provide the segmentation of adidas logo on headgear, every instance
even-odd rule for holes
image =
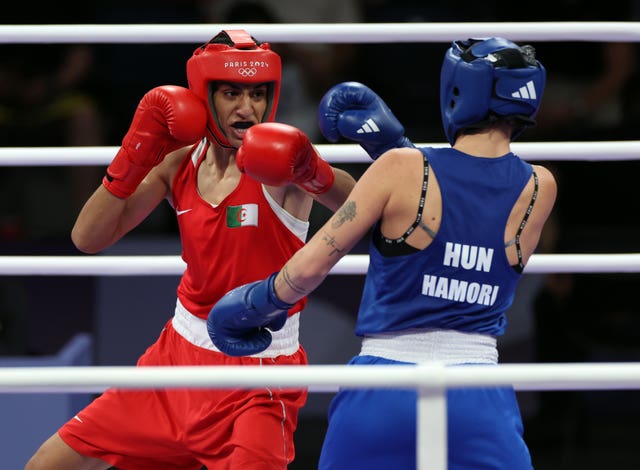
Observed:
[[[380,132],[380,130],[373,119],[369,118],[356,132],[358,133],[356,134],[363,134]]]
[[[515,98],[519,98],[526,99],[536,100],[537,96],[533,81],[528,81],[525,86],[520,87],[517,91],[512,92],[511,96]]]

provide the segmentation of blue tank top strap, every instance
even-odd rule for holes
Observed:
[[[515,237],[511,240],[505,243],[505,248],[515,244],[518,258],[518,265],[513,267],[520,273],[524,271],[524,266],[520,241],[520,237],[525,226],[533,209],[533,207],[537,198],[539,186],[539,179],[534,169],[532,173],[534,181],[534,190],[529,205],[517,232]]]
[[[374,242],[380,251],[386,256],[396,256],[419,251],[418,249],[411,246],[406,243],[407,237],[418,227],[423,228],[433,239],[437,234],[422,222],[422,218],[426,199],[426,194],[428,186],[429,172],[428,156],[424,152],[424,167],[423,180],[416,218],[412,224],[403,235],[395,239],[390,239],[384,236],[381,232],[379,223],[376,224],[372,235]]]

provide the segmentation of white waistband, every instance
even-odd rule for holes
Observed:
[[[176,305],[175,312],[172,322],[173,327],[175,331],[188,341],[196,346],[210,350],[220,352],[216,346],[212,343],[207,331],[206,320],[200,318],[190,313],[181,303],[178,298]],[[272,344],[264,351],[249,357],[271,358],[281,355],[293,355],[299,348],[299,322],[300,312],[288,317],[284,327],[280,330],[272,333]]]
[[[360,355],[368,355],[377,356],[392,360],[414,363],[423,363],[438,362],[445,365],[462,364],[496,364],[498,360],[497,342],[496,338],[488,335],[473,333],[468,333],[451,330],[422,330],[418,331],[414,331],[367,336],[363,340]]]

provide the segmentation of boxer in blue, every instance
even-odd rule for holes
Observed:
[[[373,227],[369,252],[370,260],[355,331],[362,339],[362,350],[349,364],[418,364],[435,362],[451,366],[498,363],[497,338],[506,331],[506,316],[525,265],[535,250],[556,198],[557,185],[549,169],[523,161],[511,151],[511,142],[534,123],[545,85],[546,71],[531,48],[497,37],[454,42],[446,52],[441,72],[441,112],[446,137],[451,145],[445,148],[413,148],[410,143],[390,140],[395,148],[382,152],[357,183],[346,202],[303,248],[296,252],[283,268],[264,280],[242,286],[230,292],[215,305],[208,318],[208,332],[219,349],[251,354],[268,346],[271,337],[267,326],[274,325],[295,301],[315,290],[332,268]],[[320,458],[319,469],[411,469],[416,467],[416,394],[415,390],[347,389],[339,391],[330,407],[328,428]],[[533,468],[514,391],[510,386],[448,390],[448,470],[524,470]],[[368,148],[370,135],[358,132],[367,117],[377,118],[363,103],[378,101],[364,99],[378,96],[362,84],[342,83],[330,90],[320,104],[320,126],[330,142],[345,136]]]

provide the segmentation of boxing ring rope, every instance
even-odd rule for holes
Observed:
[[[400,367],[388,366],[356,366],[256,367],[52,367],[0,368],[0,393],[39,393],[100,392],[111,386],[126,388],[199,388],[280,386],[285,387],[308,387],[315,392],[333,392],[339,387],[406,387],[418,390],[417,469],[445,470],[447,466],[446,443],[446,393],[447,388],[512,385],[519,391],[640,389],[640,363],[502,364],[491,366],[446,367],[436,364]],[[270,42],[325,43],[446,42],[462,37],[505,36],[515,41],[640,41],[640,22],[551,22],[485,23],[463,22],[459,23],[259,24],[63,25],[0,25],[0,43],[200,43],[208,40],[213,32],[223,29],[245,27],[257,37]],[[185,267],[179,256],[0,256],[0,275],[180,275]],[[614,161],[640,159],[640,141],[608,142],[515,143],[512,149],[526,160]],[[118,147],[13,148],[0,148],[0,166],[108,165]],[[606,254],[533,255],[525,273],[574,272],[640,272],[640,253]],[[328,161],[337,163],[370,161],[358,145],[318,145],[320,152]],[[349,255],[336,265],[330,274],[363,274],[368,266],[368,255]],[[417,144],[439,146],[444,144]]]
[[[152,276],[181,275],[186,266],[179,255],[146,255],[142,256],[130,255],[121,256],[111,255],[98,255],[96,256],[0,256],[0,275],[37,276],[126,276],[139,275]],[[525,273],[626,273],[640,273],[640,253],[620,253],[618,254],[534,254],[525,268]],[[369,255],[346,255],[329,272],[334,275],[354,275],[366,273],[369,262]]]
[[[27,25],[0,25],[0,43],[182,43],[195,43],[209,41],[213,32],[241,27],[250,30],[253,35],[265,41],[282,43],[286,42],[307,43],[383,43],[414,42],[449,42],[463,37],[504,36],[516,41],[640,41],[640,23],[636,22],[510,22],[496,23],[484,22],[426,23],[422,22],[396,23],[321,23],[255,24],[246,25],[232,24],[121,24]]]
[[[564,142],[512,143],[513,151],[527,161],[623,161],[640,159],[640,141],[578,142]],[[118,150],[118,146],[88,147],[78,146],[74,147],[0,147],[0,166],[59,166],[108,165]],[[324,159],[331,163],[370,163],[371,159],[359,145],[355,144],[315,145]],[[443,143],[417,143],[416,146],[426,146],[441,147],[447,145]]]
[[[517,391],[586,390],[627,390],[640,389],[640,362],[605,362],[601,363],[508,364],[447,367],[437,364],[396,367],[389,365],[373,365],[364,367],[335,365],[284,366],[264,368],[259,366],[161,366],[145,367],[123,366],[27,367],[0,367],[0,393],[99,393],[112,386],[130,389],[175,388],[278,387],[307,387],[316,392],[335,392],[338,387],[359,388],[420,388],[424,389],[469,388],[480,386],[514,386]]]

